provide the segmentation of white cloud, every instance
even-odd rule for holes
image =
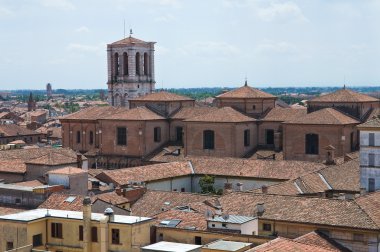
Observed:
[[[10,9],[3,7],[0,6],[0,17],[3,17],[8,16],[13,14],[13,13]]]
[[[255,47],[254,51],[261,54],[261,53],[265,54],[269,53],[282,54],[290,54],[295,53],[297,52],[297,48],[295,45],[288,42],[283,41],[279,42],[275,42],[273,41],[267,40]]]
[[[174,16],[170,14],[165,14],[167,15],[160,16],[155,18],[154,21],[157,22],[163,22],[165,23],[170,22],[175,20],[175,17]]]
[[[193,55],[203,57],[211,57],[222,58],[233,55],[236,55],[240,53],[240,50],[236,46],[229,44],[225,42],[205,41],[201,42],[196,42],[186,45],[180,49],[180,53],[187,55]]]
[[[45,7],[58,9],[61,10],[74,10],[76,9],[75,5],[68,0],[40,0],[41,5]]]
[[[75,28],[75,32],[82,33],[88,33],[90,31],[88,27],[84,26],[82,26],[80,27],[76,29]]]
[[[182,2],[181,4],[180,0],[116,0],[116,2],[120,8],[124,9],[124,8],[128,7],[128,9],[131,4],[140,4],[146,6],[157,6],[175,8],[181,8],[182,6]]]
[[[88,53],[100,53],[106,50],[106,48],[105,44],[91,45],[82,44],[76,43],[70,43],[66,48],[67,50],[71,52]]]
[[[165,47],[159,45],[155,45],[155,51],[156,55],[165,55],[169,53],[169,49]]]

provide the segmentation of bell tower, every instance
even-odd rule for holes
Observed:
[[[155,89],[154,68],[154,46],[155,42],[146,42],[132,37],[132,31],[131,29],[130,36],[119,41],[107,45],[108,80],[108,101],[111,106],[118,106],[129,107],[129,100],[141,96],[152,93]]]

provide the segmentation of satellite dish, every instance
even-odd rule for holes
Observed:
[[[222,217],[225,221],[229,219],[229,215],[227,214],[223,214]]]
[[[212,215],[213,215],[211,210],[207,209],[205,212],[205,217],[208,219],[212,217]]]

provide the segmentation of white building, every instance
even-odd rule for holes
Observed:
[[[365,188],[367,192],[372,192],[380,189],[380,118],[379,116],[357,126],[360,131],[360,158],[361,184],[361,188]]]

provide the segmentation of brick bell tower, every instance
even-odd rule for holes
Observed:
[[[108,80],[108,101],[111,106],[118,106],[129,107],[129,100],[141,96],[152,93],[155,89],[154,68],[154,46],[155,42],[146,42],[132,37],[132,29],[130,32],[130,36],[119,41],[107,45]]]

